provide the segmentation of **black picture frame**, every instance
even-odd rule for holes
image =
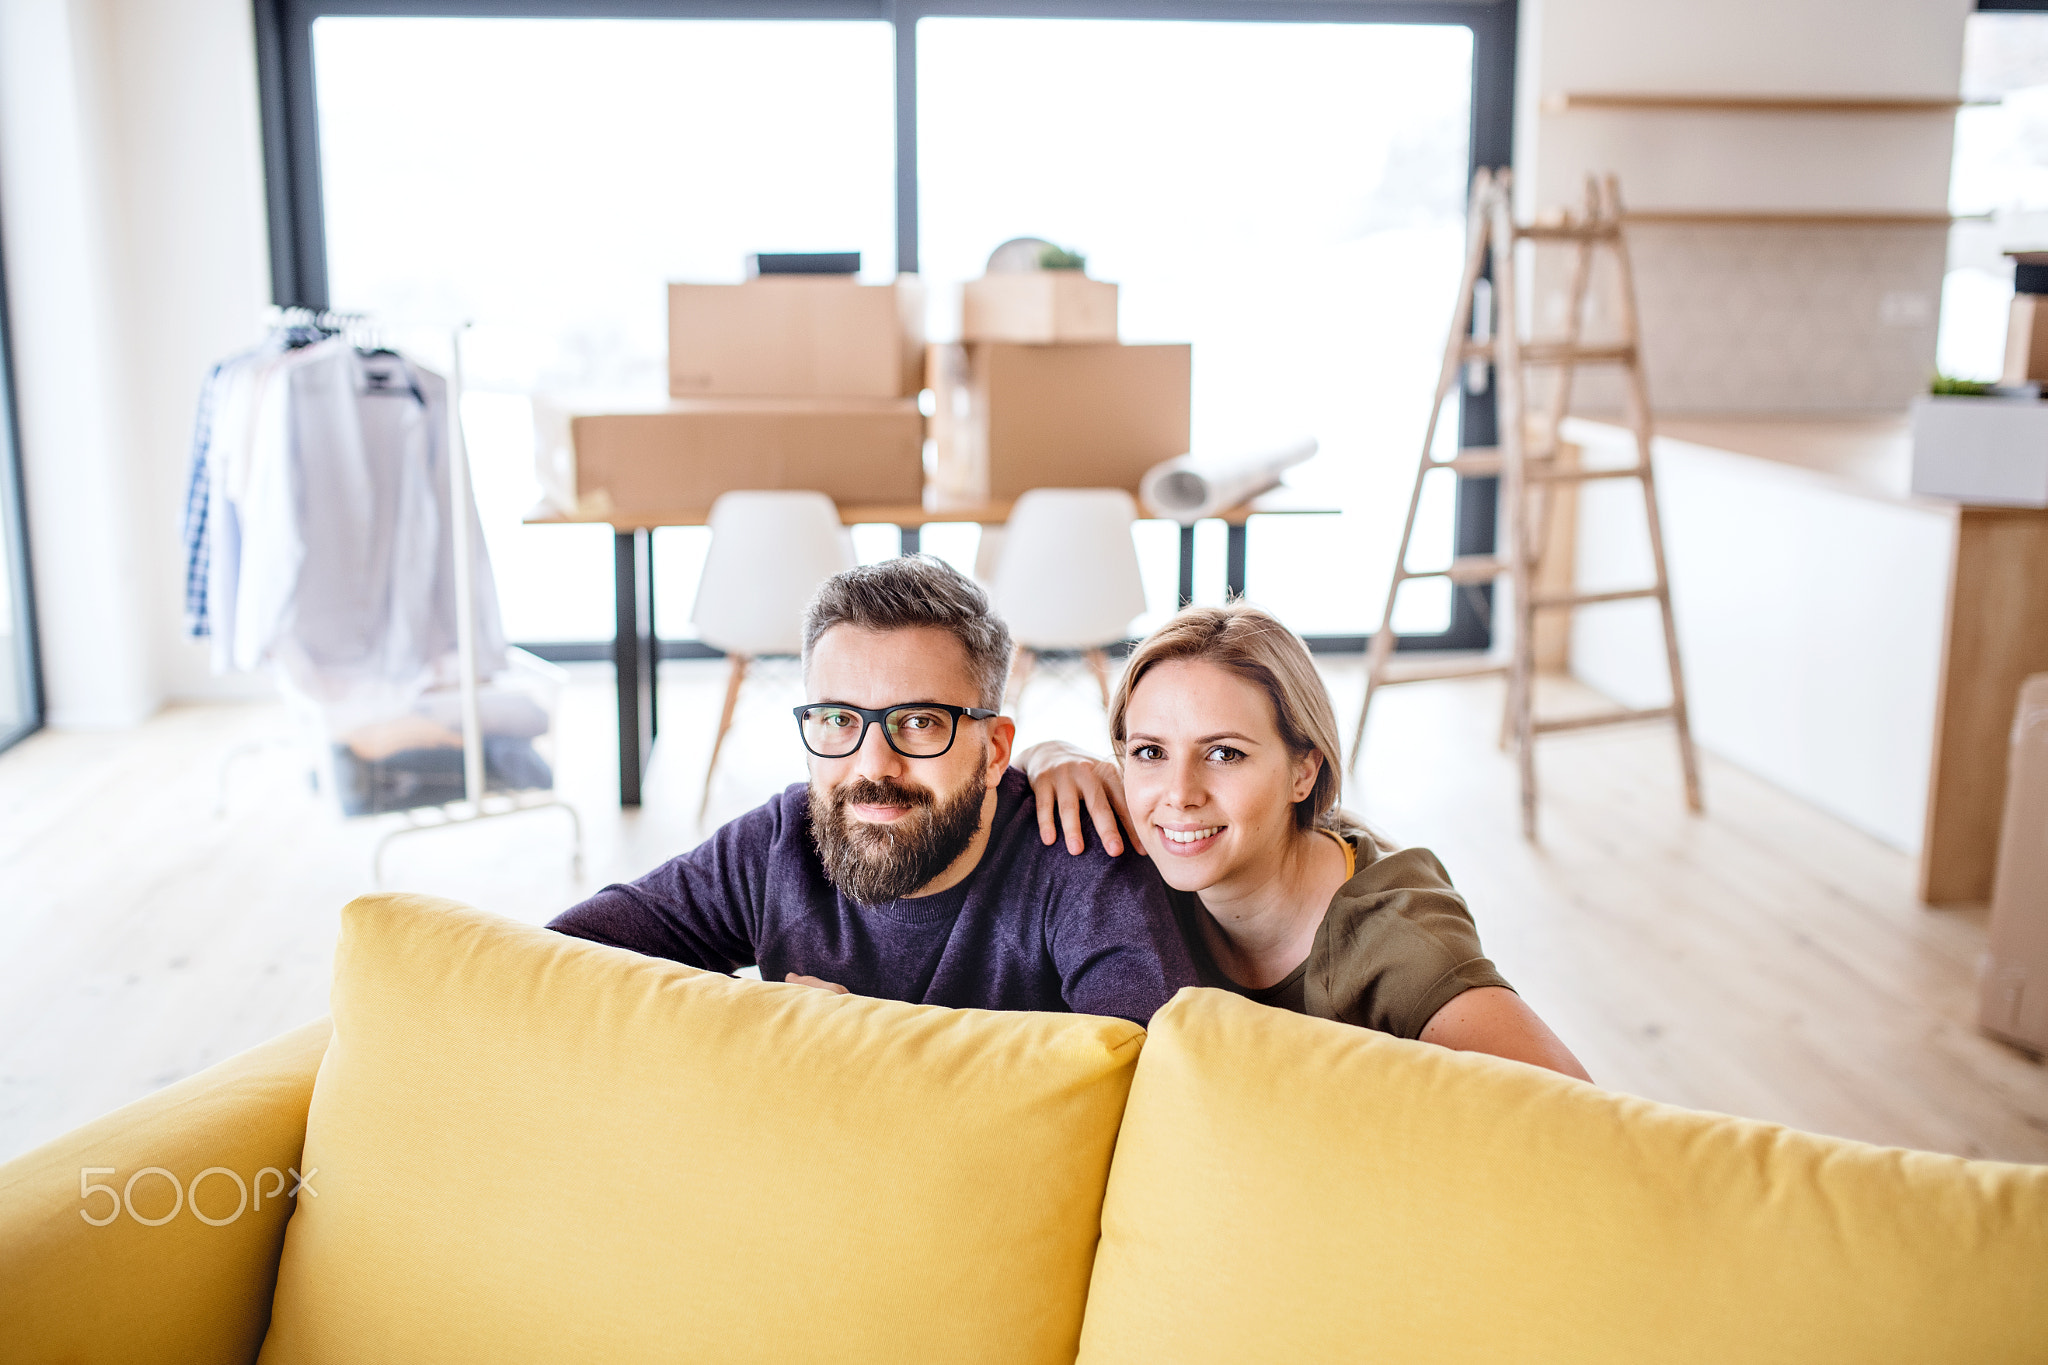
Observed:
[[[1509,165],[1513,155],[1517,0],[594,0],[253,0],[274,303],[319,308],[330,306],[312,46],[313,22],[328,16],[522,18],[867,20],[891,23],[895,34],[897,268],[914,272],[918,265],[916,23],[926,17],[1019,17],[1285,23],[1411,23],[1466,26],[1473,35],[1472,113],[1468,170]],[[1400,650],[1483,650],[1491,644],[1492,585],[1475,585],[1454,591],[1451,626],[1442,634],[1399,637]],[[1496,549],[1496,479],[1460,479],[1454,513],[1456,555],[1484,555]],[[1495,433],[1491,384],[1480,394],[1460,393],[1460,445],[1491,446]],[[1324,635],[1308,639],[1318,653],[1364,650],[1370,635]]]

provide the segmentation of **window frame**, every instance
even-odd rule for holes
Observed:
[[[15,724],[0,726],[0,753],[43,727],[45,707],[29,548],[25,487],[13,376],[11,322],[3,269],[0,269],[0,448],[0,515],[0,569],[8,580],[10,604],[18,627],[18,644],[13,658],[0,658],[0,667],[15,672],[24,703],[22,718]]]
[[[1517,0],[600,0],[582,5],[571,0],[253,0],[274,303],[320,308],[330,305],[311,29],[321,17],[522,18],[880,21],[892,24],[895,38],[895,182],[897,269],[914,273],[919,261],[919,199],[917,177],[917,20],[928,17],[1039,18],[1285,23],[1455,24],[1469,28],[1473,39],[1472,117],[1467,170],[1512,164]],[[1399,636],[1398,650],[1486,649],[1491,645],[1491,584],[1455,590],[1450,627],[1441,634]],[[1454,512],[1454,554],[1487,555],[1496,549],[1497,479],[1459,479]],[[1488,446],[1496,439],[1492,384],[1477,396],[1460,387],[1460,446]],[[1367,647],[1371,635],[1323,635],[1308,640],[1318,652],[1357,652]]]

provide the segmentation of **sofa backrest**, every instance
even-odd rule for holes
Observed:
[[[947,1010],[725,978],[418,897],[375,896],[344,910],[332,991],[334,1034],[311,1099],[303,1161],[318,1170],[318,1198],[302,1202],[288,1229],[264,1363],[337,1360],[504,1361],[731,1359],[1072,1361],[1077,1344],[1111,1151],[1143,1033],[1124,1020]]]
[[[276,1304],[266,1359],[867,1358],[1196,1362],[1274,1358],[1445,1361],[2048,1361],[2048,1170],[1878,1148],[1640,1101],[1525,1067],[1272,1011],[1215,991],[1184,991],[1141,1035],[1118,1020],[945,1011],[726,981],[415,897],[351,906],[337,960],[335,1046],[323,1022],[281,1037],[0,1167],[0,1360],[248,1361]],[[238,1214],[235,1175],[266,1194]]]
[[[1783,1362],[1804,1365],[2048,1361],[2048,1170],[1874,1147],[1635,1099],[1534,1068],[1267,1009],[1219,991],[1185,991],[1155,1016],[1119,1135],[1081,1351],[1081,1365],[1355,1359],[1415,1362]]]

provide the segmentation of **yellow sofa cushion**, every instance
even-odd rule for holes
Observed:
[[[1186,990],[1154,1017],[1115,1155],[1080,1356],[1083,1365],[1351,1359],[1414,1362],[1794,1362],[1804,1365],[2048,1360],[2048,1170],[1884,1149],[1634,1099],[1529,1067],[1266,1009],[1218,990]]]
[[[754,1360],[1070,1362],[1076,1349],[1107,1168],[1143,1032],[1125,1021],[1074,1015],[954,1011],[728,978],[562,936],[424,897],[358,899],[344,911],[332,986],[335,1035],[311,1101],[305,1157],[318,1189],[289,1225],[264,1363],[340,1361],[496,1362]]]
[[[330,1032],[324,1019],[253,1048],[0,1166],[0,1359],[15,1365],[50,1363],[239,1362],[254,1360],[265,1329],[315,1075]]]

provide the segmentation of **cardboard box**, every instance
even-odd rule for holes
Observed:
[[[2016,293],[2011,303],[2004,370],[2002,384],[2017,386],[2031,381],[2048,384],[2048,294]]]
[[[737,489],[809,489],[823,492],[841,504],[918,504],[922,496],[924,421],[915,399],[656,399],[641,403],[535,399],[538,472],[549,503],[568,516],[645,524],[686,524],[702,518],[720,493]]]
[[[733,396],[914,398],[922,386],[924,335],[924,292],[917,276],[905,275],[888,285],[861,285],[848,276],[769,275],[734,285],[672,283],[669,287],[669,393],[674,397]]]
[[[1989,945],[1980,976],[1979,1022],[1986,1031],[2033,1050],[2048,1051],[2048,673],[2026,678],[2021,687],[2012,731],[2005,806],[1992,901]]]
[[[1109,342],[1118,340],[1118,285],[1090,279],[1078,270],[1045,270],[1030,272],[992,274],[963,285],[961,337],[967,342],[1002,341],[1032,344]]]
[[[1190,431],[1191,347],[1185,344],[1132,345],[1026,345],[988,342],[931,347],[929,380],[936,400],[932,431],[936,446],[935,485],[950,500],[1006,500],[1037,487],[1120,487],[1136,493],[1142,474],[1153,465],[1188,452]]]
[[[2027,399],[1939,396],[1916,399],[1912,406],[1912,492],[1976,505],[2048,507],[2048,403]]]

